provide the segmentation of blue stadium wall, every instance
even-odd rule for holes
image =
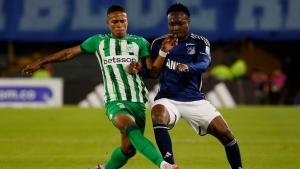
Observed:
[[[169,6],[176,2],[180,2],[189,7],[191,14],[191,19],[190,32],[206,37],[210,42],[223,41],[229,41],[242,38],[243,37],[268,41],[295,40],[300,39],[300,0],[109,0],[111,1],[103,0],[0,0],[0,40],[5,41],[10,40],[14,41],[47,42],[60,42],[83,41],[96,34],[100,34],[111,33],[106,24],[106,13],[108,8],[113,4],[121,4],[127,9],[129,21],[128,33],[142,36],[148,39],[152,39],[168,33],[166,12]]]

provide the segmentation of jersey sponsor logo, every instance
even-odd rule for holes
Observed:
[[[171,69],[175,70],[177,65],[181,63],[168,59],[167,60],[166,66],[170,69]]]
[[[103,57],[103,63],[102,61],[104,67],[105,66],[112,65],[121,64],[129,64],[133,61],[137,62],[138,61],[138,57],[134,55],[116,55],[114,56]]]
[[[191,55],[195,54],[195,47],[187,47],[187,52],[190,56]]]
[[[187,46],[191,45],[189,46],[194,45],[196,44],[194,43],[186,43],[186,47]]]

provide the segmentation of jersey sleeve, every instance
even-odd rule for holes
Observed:
[[[149,75],[149,74],[145,67],[143,66],[140,72],[139,71],[139,75],[140,75],[147,78],[153,79],[157,79],[159,76],[155,78]],[[151,56],[154,62],[155,60],[156,59],[158,55],[158,51],[153,50],[153,45],[154,43],[152,43],[151,48]],[[157,47],[158,46],[154,47],[157,48]],[[157,46],[157,43],[155,43],[156,44]]]
[[[205,72],[209,66],[211,62],[210,46],[208,41],[205,39],[207,41],[201,40],[197,43],[197,48],[198,48],[197,52],[195,56],[196,57],[195,59],[196,61],[192,63],[189,63],[187,64],[189,68],[189,73],[194,74],[199,74]]]
[[[198,52],[196,53],[197,55],[197,59],[199,56],[203,57],[207,57],[211,62],[211,58],[210,47],[209,43],[206,39],[207,42],[206,42],[202,40],[200,40],[197,44]]]
[[[155,40],[152,44],[151,49],[152,57],[154,61],[158,56],[159,54],[159,50],[160,50],[158,46],[158,42],[156,41]]]
[[[150,57],[151,55],[150,45],[148,41],[143,38],[142,39],[140,45],[140,52],[139,61],[142,61]]]
[[[99,40],[99,35],[95,35],[95,36],[89,38],[80,45],[80,47],[83,53],[95,53],[97,49],[97,44],[99,43],[97,43]]]

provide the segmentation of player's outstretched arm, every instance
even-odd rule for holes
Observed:
[[[48,63],[57,62],[62,62],[67,61],[72,59],[78,55],[82,53],[82,51],[80,47],[80,45],[77,46],[72,48],[65,49],[59,52],[53,54],[47,57],[39,59],[39,60],[28,65],[23,69],[22,74],[28,76],[28,75],[32,75],[33,72],[37,71],[40,67],[40,66]]]

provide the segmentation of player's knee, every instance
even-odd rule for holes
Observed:
[[[167,114],[168,115],[167,113],[163,111],[156,110],[152,111],[154,110],[151,111],[152,123],[155,124],[163,124],[167,125],[168,123],[168,118]]]
[[[219,139],[222,143],[226,143],[233,139],[233,135],[230,129],[229,128],[225,128],[219,133],[221,137]]]

